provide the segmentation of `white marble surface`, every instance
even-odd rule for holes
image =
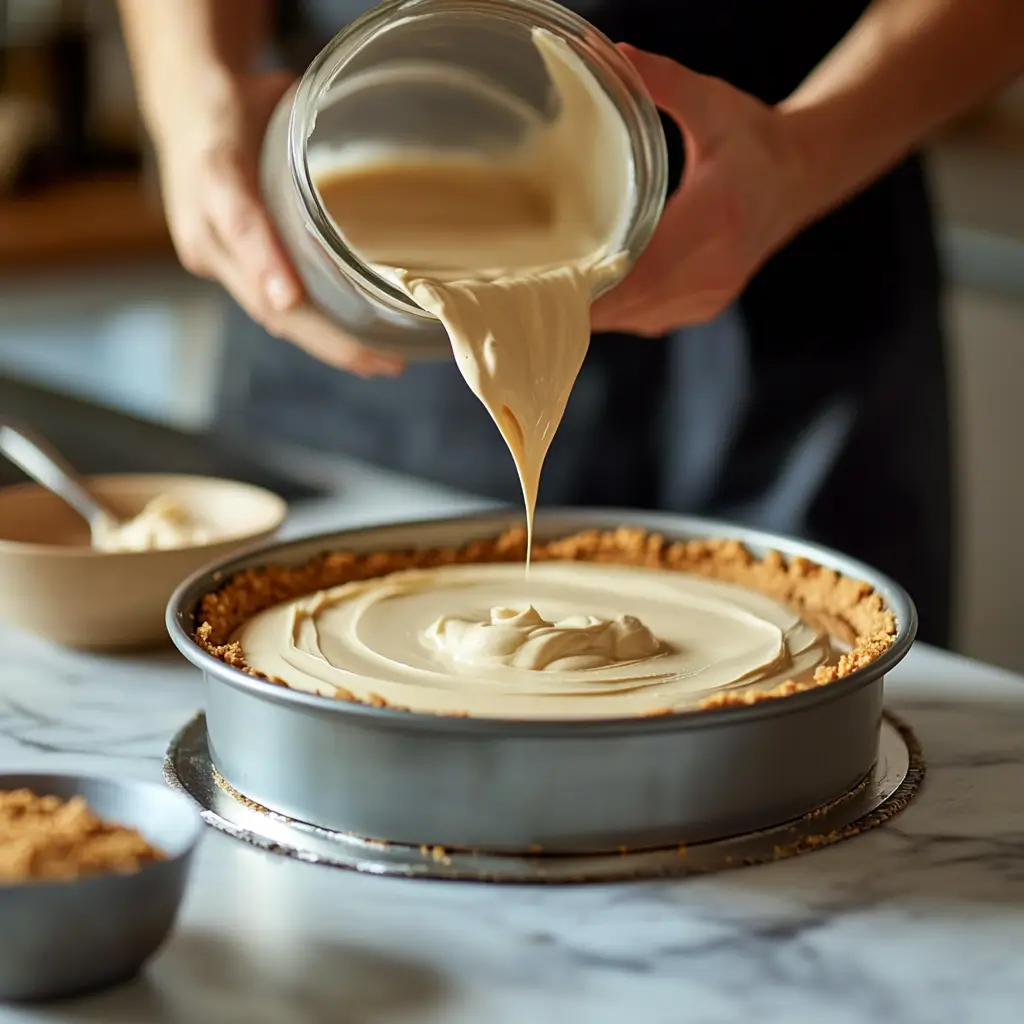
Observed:
[[[902,815],[880,830],[798,859],[696,880],[545,890],[382,880],[300,863],[260,852],[211,831],[205,836],[177,932],[137,982],[102,995],[42,1008],[0,1008],[0,1024],[112,1022],[299,1024],[491,1024],[717,1022],[884,1022],[888,1024],[981,1024],[1024,1021],[1024,679],[921,647],[891,676],[887,702],[912,724],[924,746],[929,772],[923,791]],[[117,659],[68,653],[0,628],[0,770],[52,769],[158,778],[166,741],[201,703],[198,675],[174,653]],[[291,529],[388,517],[423,515],[453,507],[443,491],[380,486],[365,500],[311,510]]]

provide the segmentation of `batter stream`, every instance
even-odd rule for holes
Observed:
[[[633,206],[632,156],[626,126],[598,82],[565,42],[539,29],[533,37],[560,99],[559,113],[548,123],[527,107],[516,111],[529,128],[522,144],[487,157],[395,149],[368,151],[363,147],[335,149],[309,157],[323,205],[350,247],[445,325],[459,370],[498,426],[514,458],[525,500],[529,548],[542,466],[590,343],[590,306],[596,294],[621,277],[628,257],[620,249]],[[378,79],[387,76],[387,67],[373,72]]]

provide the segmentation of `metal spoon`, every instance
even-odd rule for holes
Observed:
[[[104,531],[108,531],[121,523],[121,518],[91,492],[82,478],[55,448],[33,431],[22,424],[6,419],[0,419],[0,452],[42,486],[63,500],[88,521],[92,537]]]

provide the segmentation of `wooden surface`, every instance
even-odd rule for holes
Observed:
[[[62,184],[38,193],[0,199],[0,274],[45,270],[77,265],[88,266],[98,262],[117,263],[172,256],[173,252],[159,203],[152,190],[135,177],[121,176]]]

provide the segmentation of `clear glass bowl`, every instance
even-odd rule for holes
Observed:
[[[267,205],[313,305],[363,342],[413,359],[451,356],[443,325],[350,250],[324,210],[310,170],[318,152],[340,141],[376,148],[409,147],[493,152],[496,145],[513,145],[539,117],[549,120],[557,113],[558,98],[530,34],[534,28],[544,28],[567,42],[603,87],[626,126],[631,146],[632,212],[619,247],[629,255],[624,273],[650,240],[662,211],[667,184],[666,141],[658,114],[637,72],[608,39],[585,20],[551,0],[387,0],[337,34],[312,63],[295,89],[282,100],[268,127],[262,151],[261,184]]]

